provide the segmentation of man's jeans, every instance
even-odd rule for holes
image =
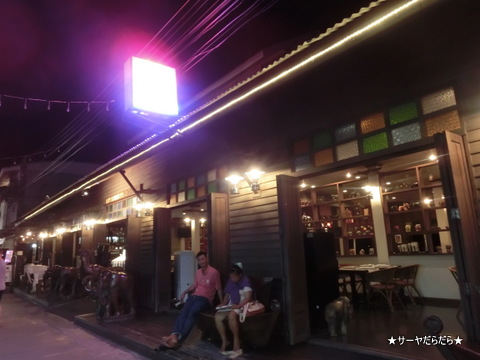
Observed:
[[[192,328],[195,322],[197,315],[201,312],[208,309],[210,306],[209,300],[205,297],[192,295],[194,296],[189,296],[176,321],[172,333],[177,335],[180,341],[185,340]]]

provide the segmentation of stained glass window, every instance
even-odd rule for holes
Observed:
[[[432,136],[437,133],[444,131],[449,131],[461,128],[461,123],[458,114],[456,110],[428,118],[425,120],[425,124],[428,137]]]
[[[191,200],[195,198],[195,189],[189,189],[187,192],[187,200]]]
[[[298,141],[294,143],[294,155],[299,155],[307,153],[309,150],[309,140],[307,139],[303,139],[305,140]]]
[[[184,191],[180,192],[179,192],[177,196],[177,198],[178,202],[182,202],[186,200],[185,199],[186,195]]]
[[[431,94],[423,97],[421,101],[423,114],[427,114],[443,109],[456,105],[455,94],[453,88],[449,88]]]
[[[208,185],[208,193],[213,193],[217,191],[217,186],[216,182],[210,182]]]
[[[363,152],[366,153],[370,153],[374,152],[388,148],[388,140],[386,131],[381,133],[377,134],[363,139]]]
[[[335,139],[337,142],[341,142],[345,140],[350,139],[356,136],[356,126],[353,122],[353,124],[346,125],[336,129],[335,132]]]
[[[315,135],[313,139],[313,145],[314,149],[320,149],[325,148],[331,146],[332,140],[331,142],[331,137],[330,133],[326,132],[322,132]]]
[[[197,185],[204,185],[206,182],[206,176],[205,174],[201,174],[197,176],[196,181]]]
[[[336,149],[337,160],[342,160],[354,157],[359,155],[359,150],[358,143],[356,140],[337,146]]]
[[[385,127],[385,123],[384,114],[382,113],[375,113],[360,120],[360,129],[362,134],[364,134],[379,130]]]
[[[178,182],[178,191],[182,191],[185,190],[186,183],[185,180],[182,180]]]
[[[333,158],[333,152],[331,148],[319,151],[314,154],[314,166],[316,167],[327,164],[332,163],[334,159]]]
[[[416,103],[413,102],[405,104],[393,108],[389,110],[389,115],[390,125],[398,124],[418,117],[418,109]]]
[[[308,155],[304,155],[296,158],[295,157],[294,166],[295,171],[299,171],[310,168],[312,166],[310,156]]]
[[[422,137],[421,131],[421,127],[419,123],[414,123],[393,129],[392,130],[392,139],[393,145],[398,145],[415,141],[420,140]]]
[[[213,169],[208,171],[207,178],[209,182],[212,181],[216,180],[217,177],[216,170],[217,169]]]
[[[206,194],[206,190],[205,186],[199,186],[197,189],[197,196],[200,197],[205,196]]]

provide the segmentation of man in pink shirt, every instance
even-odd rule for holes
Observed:
[[[208,309],[212,304],[216,293],[222,302],[223,296],[222,287],[219,272],[214,268],[209,266],[208,255],[201,250],[196,256],[200,269],[197,270],[194,283],[181,294],[180,300],[183,302],[186,294],[193,291],[193,294],[189,296],[176,321],[171,335],[162,338],[162,342],[161,346],[165,346],[169,348],[174,348],[178,347],[181,341],[185,340],[194,325],[197,315],[201,312]]]

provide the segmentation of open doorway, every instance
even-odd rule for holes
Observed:
[[[178,299],[185,290],[194,282],[194,278],[197,265],[195,255],[200,251],[208,252],[208,232],[207,228],[208,214],[206,202],[197,202],[172,209],[171,214],[171,246],[172,278],[172,297]]]
[[[172,257],[176,251],[192,251],[196,253],[200,251],[204,251],[208,253],[208,232],[207,227],[208,215],[207,202],[199,202],[201,203],[190,204],[172,209],[171,216],[171,229],[172,233],[171,240]]]

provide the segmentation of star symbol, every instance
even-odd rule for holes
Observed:
[[[395,343],[396,339],[392,336],[387,340],[389,341],[389,345],[395,345]]]
[[[456,345],[461,345],[463,339],[458,336],[454,339]]]

